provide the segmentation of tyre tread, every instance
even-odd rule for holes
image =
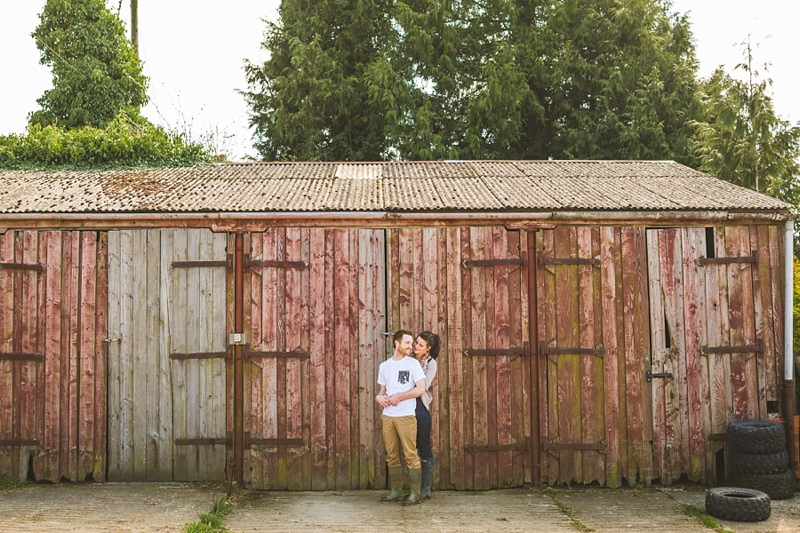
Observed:
[[[763,521],[769,518],[771,511],[771,506],[769,496],[762,492],[745,488],[720,487],[707,490],[706,495],[706,512],[710,515],[717,518],[734,521],[749,522]],[[742,497],[743,493],[747,497]]]

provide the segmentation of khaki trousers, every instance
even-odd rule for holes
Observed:
[[[417,425],[416,415],[412,415],[400,417],[393,417],[382,415],[382,434],[384,443],[386,450],[386,460],[389,467],[397,467],[401,466],[400,455],[400,448],[402,447],[406,463],[409,469],[415,469],[420,468],[420,461],[416,447]]]

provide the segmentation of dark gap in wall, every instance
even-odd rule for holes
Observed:
[[[716,475],[716,486],[725,486],[725,460],[724,447],[722,447],[715,453]]]
[[[716,257],[715,253],[714,240],[714,227],[705,227],[706,243],[706,258],[712,258]]]

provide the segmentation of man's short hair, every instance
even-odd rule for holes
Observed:
[[[402,342],[403,337],[406,335],[411,336],[413,340],[413,333],[410,331],[401,329],[396,332],[393,336],[393,343]]]

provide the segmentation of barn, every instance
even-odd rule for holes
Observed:
[[[375,401],[377,366],[391,353],[387,333],[400,328],[439,332],[443,342],[433,406],[433,444],[438,463],[435,484],[440,489],[477,490],[532,485],[670,483],[682,479],[711,485],[725,480],[725,427],[730,420],[777,417],[794,420],[794,391],[791,325],[792,206],[669,161],[447,161],[372,163],[247,163],[141,170],[0,172],[0,473],[34,480],[155,481],[227,480],[260,489],[317,490],[383,488],[387,480]]]

